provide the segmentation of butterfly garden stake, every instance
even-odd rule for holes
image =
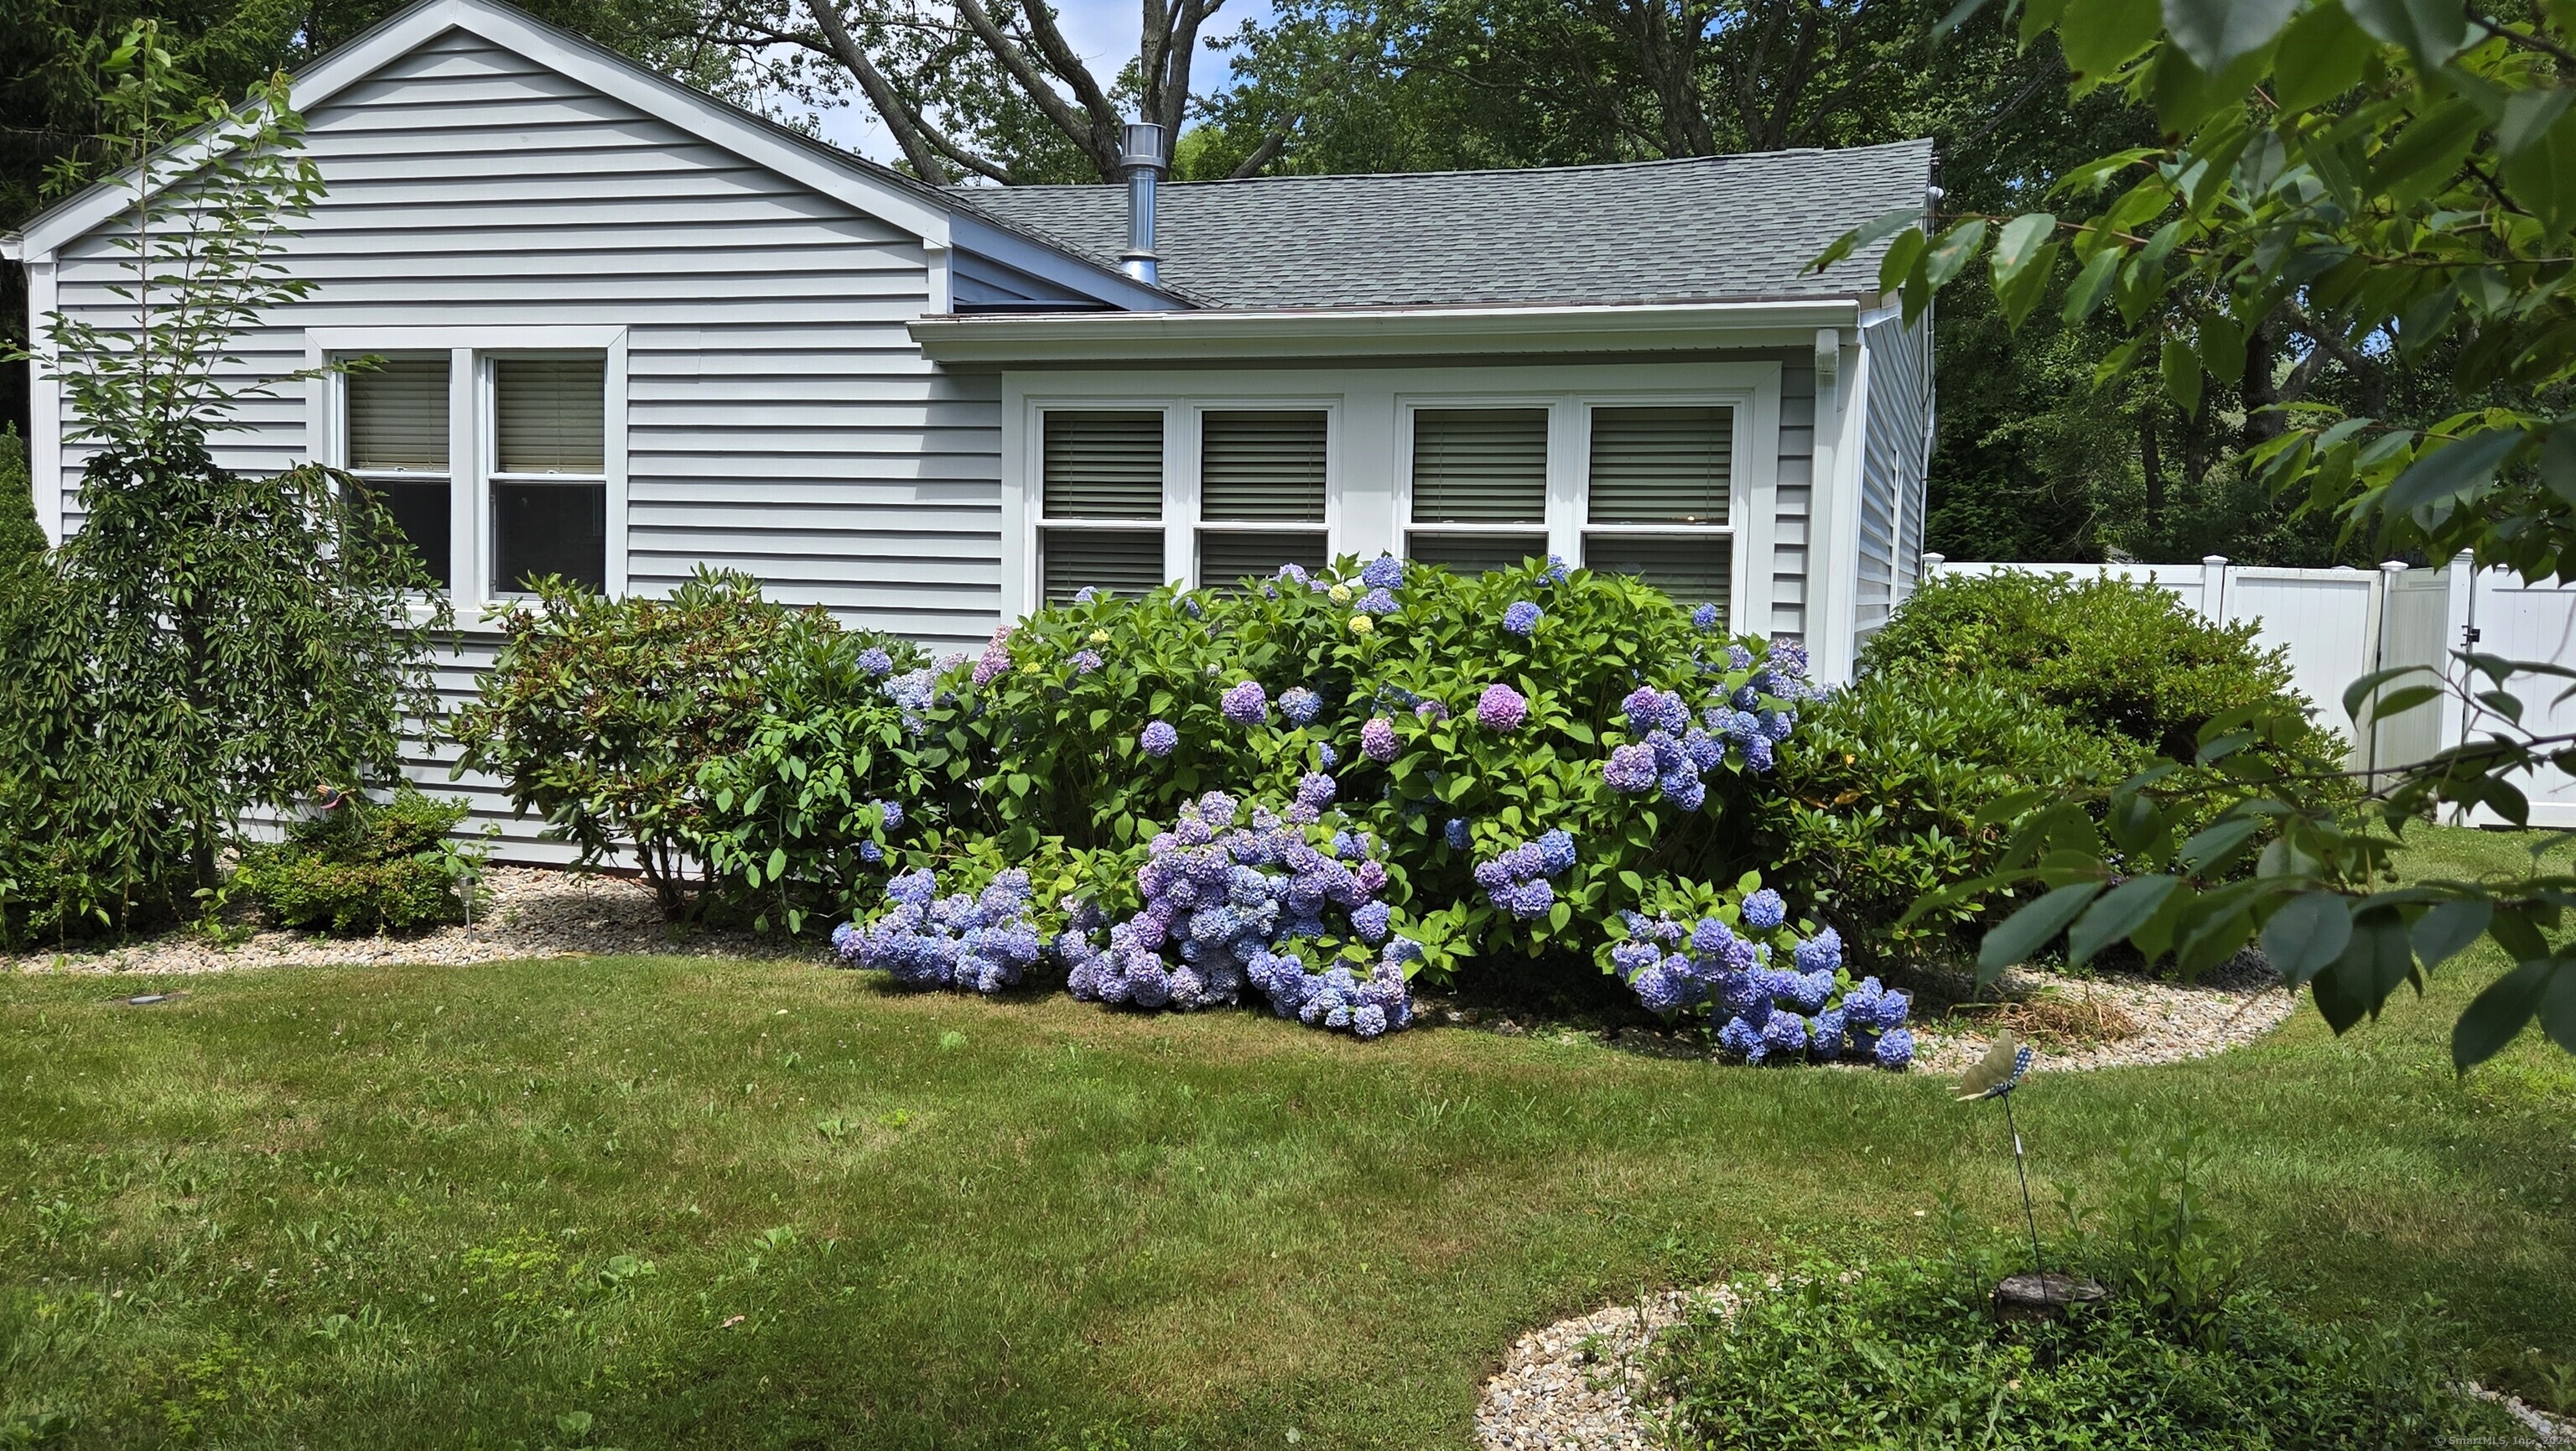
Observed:
[[[2034,1049],[2008,1030],[2002,1031],[1982,1060],[1969,1070],[1958,1086],[1957,1099],[1962,1102],[2001,1100],[2004,1109],[2032,1247],[2034,1273],[2045,1274],[2027,1175],[2023,1143],[2014,1120],[2010,1096],[2030,1070],[2035,1057]]]

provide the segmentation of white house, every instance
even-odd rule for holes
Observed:
[[[532,572],[559,571],[615,592],[666,590],[702,564],[746,570],[777,596],[938,645],[973,645],[997,623],[1080,587],[1208,581],[1381,549],[1463,566],[1540,554],[1646,574],[1687,599],[1720,601],[1735,629],[1801,639],[1833,679],[1916,575],[1932,402],[1929,323],[1908,330],[1877,292],[1875,250],[1814,275],[1806,265],[1839,233],[1926,200],[1929,142],[1550,170],[1155,184],[1157,137],[1138,127],[1130,186],[935,188],[689,89],[492,0],[424,0],[313,66],[295,85],[327,194],[285,257],[315,290],[241,341],[249,366],[283,374],[337,357],[381,357],[382,367],[287,385],[217,438],[225,462],[249,472],[318,457],[378,481],[469,621]],[[63,201],[7,243],[28,268],[32,311],[113,318],[126,194],[112,184]],[[76,525],[81,464],[58,388],[37,377],[31,441],[39,516],[54,538]],[[469,636],[453,688],[490,646]]]

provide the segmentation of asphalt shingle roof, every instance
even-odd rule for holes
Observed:
[[[1166,286],[1219,307],[1290,308],[1489,304],[1587,304],[1836,297],[1874,291],[1879,246],[1818,276],[1802,269],[1837,236],[1890,211],[1923,206],[1932,164],[1931,142],[1914,140],[1862,148],[1788,151],[1628,164],[1526,170],[1268,178],[1160,186],[1156,248]],[[1003,222],[1096,261],[1115,262],[1126,237],[1125,189],[1119,185],[951,187],[950,196]]]

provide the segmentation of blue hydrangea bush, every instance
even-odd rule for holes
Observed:
[[[1668,887],[1658,894],[1665,910],[1622,912],[1601,952],[1605,967],[1628,985],[1641,1005],[1671,1020],[1695,1019],[1707,1025],[1722,1053],[1750,1064],[1857,1062],[1903,1071],[1914,1057],[1909,994],[1885,987],[1875,975],[1855,979],[1847,969],[1841,934],[1832,927],[1790,923],[1786,901],[1749,875],[1728,892]]]
[[[1068,903],[1068,924],[1054,941],[1075,998],[1143,1009],[1192,1010],[1264,998],[1279,1015],[1369,1038],[1406,1026],[1413,1015],[1406,970],[1422,956],[1418,944],[1392,935],[1392,910],[1381,896],[1390,880],[1377,839],[1323,814],[1332,794],[1330,777],[1308,772],[1284,810],[1244,805],[1225,793],[1210,792],[1180,810],[1171,828],[1152,837],[1133,876],[1138,910],[1115,922],[1094,896]]]
[[[946,989],[994,995],[1020,985],[1041,956],[1040,931],[1031,914],[1032,888],[1027,871],[1013,868],[996,874],[979,890],[940,895],[937,874],[924,869],[895,876],[885,887],[884,909],[863,926],[852,921],[834,928],[831,947],[846,965],[887,972],[899,986],[914,989]]]

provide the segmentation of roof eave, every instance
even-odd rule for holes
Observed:
[[[1875,297],[1844,295],[1667,303],[1515,305],[1308,309],[1217,309],[1144,313],[1078,313],[927,316],[910,324],[911,335],[933,361],[954,364],[1207,361],[1328,357],[1433,356],[1445,354],[1658,352],[1813,344],[1817,329],[1854,327]]]

